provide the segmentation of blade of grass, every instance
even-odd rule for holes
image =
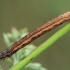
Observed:
[[[41,54],[41,53],[51,46],[53,44],[60,38],[67,33],[70,29],[70,23],[68,23],[68,24],[63,27],[63,28],[58,31],[47,40],[43,43],[31,53],[24,59],[19,62],[19,63],[15,65],[11,68],[8,70],[20,70],[31,61]]]

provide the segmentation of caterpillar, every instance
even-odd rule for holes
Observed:
[[[55,18],[50,21],[47,22],[34,30],[21,39],[20,40],[16,42],[12,45],[6,49],[1,52],[0,53],[0,59],[4,59],[9,57],[13,55],[15,53],[20,49],[24,47],[39,37],[48,32],[52,30],[58,26],[64,23],[65,22],[70,20],[70,11],[65,13],[61,15],[59,15],[59,16]]]

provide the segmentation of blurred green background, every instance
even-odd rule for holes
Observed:
[[[70,10],[70,0],[0,0],[0,51],[1,51],[6,48],[6,46],[3,40],[3,33],[10,32],[12,27],[15,27],[19,30],[25,27],[27,27],[29,30],[29,32],[33,30],[39,26],[52,19],[61,14]],[[70,41],[69,43],[70,39],[70,32],[68,33],[59,40],[52,46],[38,57],[33,61],[35,62],[39,62],[44,66],[42,67],[46,67],[49,70],[69,70],[70,68]],[[48,33],[35,40],[35,41],[31,43],[33,43],[38,46],[46,40],[51,36],[58,30],[64,26],[66,24],[64,24],[62,25]],[[0,61],[0,65],[2,65],[2,67],[6,70],[7,70],[8,65],[9,65],[7,61],[5,59],[4,61]]]

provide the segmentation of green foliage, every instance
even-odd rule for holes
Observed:
[[[22,29],[18,31],[16,28],[12,28],[11,33],[3,33],[4,41],[7,47],[8,47],[13,44],[13,43],[17,41],[23,37],[28,34],[28,29],[26,28]],[[30,44],[25,47],[21,49],[16,53],[12,56],[13,60],[9,58],[7,59],[6,60],[10,63],[10,67],[9,68],[13,66],[18,63],[23,59],[31,52],[36,48],[36,46],[32,44]],[[43,66],[39,63],[29,63],[28,65],[21,69],[22,70],[48,70],[46,68],[42,67]]]
[[[2,69],[0,64],[0,70],[3,70],[3,67]]]

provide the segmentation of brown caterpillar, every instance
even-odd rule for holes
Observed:
[[[50,21],[49,21],[41,26],[37,28],[24,37],[18,41],[16,42],[8,48],[1,52],[0,55],[0,59],[5,59],[6,57],[10,57],[11,56],[15,53],[20,49],[24,47],[33,41],[37,38],[41,36],[49,31],[62,24],[65,22],[70,20],[70,11],[68,12],[67,12],[57,17]]]

